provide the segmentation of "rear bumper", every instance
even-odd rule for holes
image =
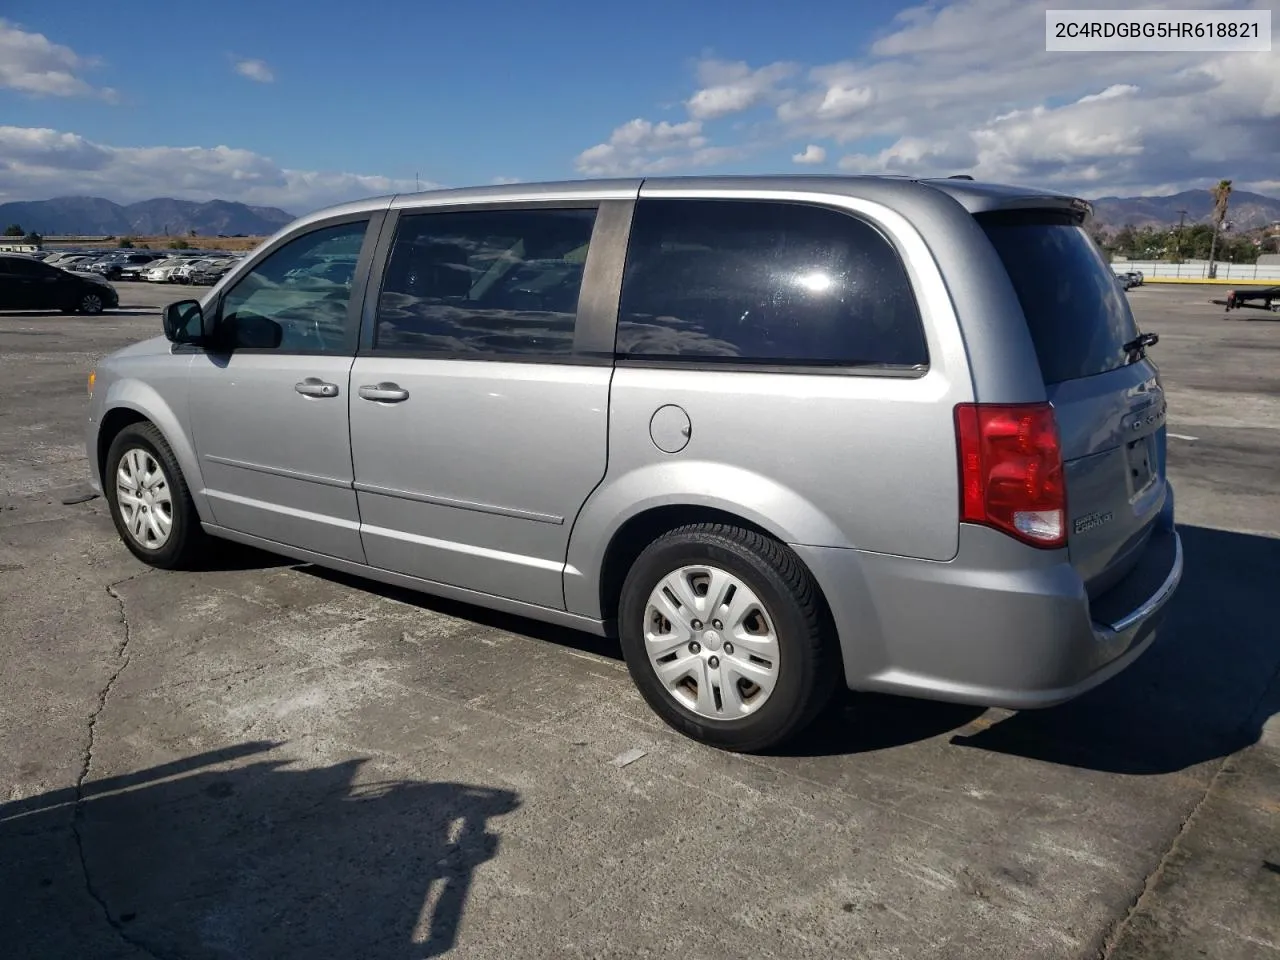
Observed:
[[[1081,580],[1062,552],[1044,552],[1025,547],[995,531],[963,525],[956,559],[942,563],[829,548],[795,546],[823,588],[836,622],[849,688],[1016,709],[1047,707],[1072,699],[1122,671],[1152,644],[1182,577],[1183,557],[1170,500],[1137,568],[1111,591],[1091,604]]]

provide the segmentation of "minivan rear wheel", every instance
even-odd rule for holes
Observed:
[[[703,743],[739,752],[758,752],[781,745],[807,727],[828,702],[836,686],[835,646],[827,610],[809,572],[787,546],[759,533],[719,522],[683,525],[652,542],[637,558],[624,582],[618,610],[620,643],[632,678],[651,708],[675,729]]]

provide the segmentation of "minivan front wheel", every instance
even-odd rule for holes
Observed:
[[[205,537],[185,480],[170,447],[158,429],[149,422],[139,422],[125,427],[112,441],[107,455],[102,484],[114,524],[122,540],[134,555],[149,565],[165,569],[179,569],[191,566],[204,542]]]
[[[646,701],[670,726],[703,743],[744,753],[771,749],[801,732],[825,706],[835,688],[834,645],[827,611],[807,569],[785,545],[758,533],[718,522],[679,527],[656,540],[643,551],[626,578],[619,604],[619,636],[629,671]]]

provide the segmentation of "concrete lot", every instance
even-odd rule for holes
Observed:
[[[788,755],[752,759],[706,750],[669,732],[645,708],[608,643],[369,584],[257,554],[231,551],[208,573],[172,574],[145,569],[119,543],[100,498],[75,504],[86,470],[81,443],[86,373],[98,356],[160,331],[156,307],[183,291],[121,284],[123,310],[101,318],[0,314],[0,869],[0,955],[7,957],[462,957],[1255,958],[1280,955],[1280,327],[1252,310],[1225,317],[1206,287],[1144,287],[1129,294],[1170,386],[1170,456],[1188,565],[1169,631],[1131,670],[1087,696],[1053,711],[1015,714],[865,696],[842,698],[803,747]],[[638,747],[645,755],[625,766],[613,760]]]

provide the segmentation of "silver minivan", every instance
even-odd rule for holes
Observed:
[[[683,734],[730,750],[765,751],[803,730],[838,686],[1009,708],[1047,707],[1076,696],[1121,670],[1149,647],[1183,569],[1166,461],[1165,392],[1122,291],[1083,226],[1089,205],[1063,194],[954,179],[771,176],[588,181],[426,192],[350,203],[303,217],[263,244],[201,298],[169,305],[163,335],[111,354],[91,376],[88,459],[125,545],[144,562],[166,569],[198,563],[212,535],[358,575],[617,638],[633,678],[652,709]]]

